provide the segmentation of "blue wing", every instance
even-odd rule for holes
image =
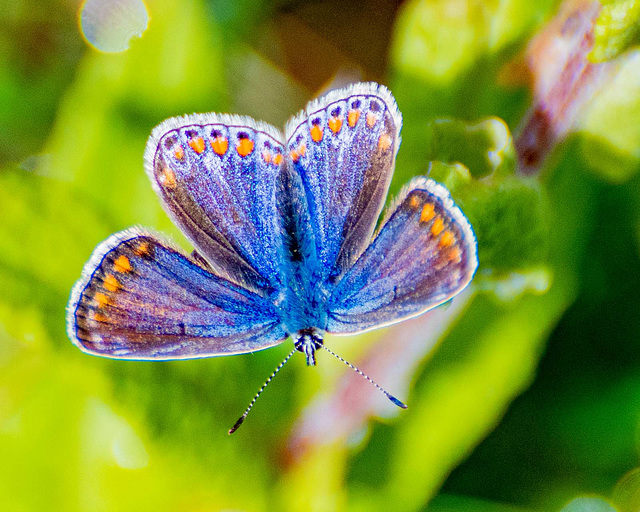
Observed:
[[[282,243],[275,201],[276,178],[284,161],[282,135],[275,128],[247,117],[213,114],[196,114],[169,119],[155,128],[147,144],[145,155],[145,167],[155,189],[162,201],[165,209],[216,273],[259,292],[266,288],[278,288],[282,281],[280,263],[282,259]]]
[[[151,235],[138,230],[133,229],[116,234],[98,246],[83,272],[83,276],[74,287],[67,312],[67,326],[70,339],[83,351],[100,356],[129,359],[183,359],[242,353],[263,349],[277,344],[287,337],[272,304],[261,296],[213,274],[190,259],[164,244]]]
[[[417,177],[402,192],[372,243],[336,286],[328,302],[328,317],[327,331],[339,334],[356,333],[394,323],[423,313],[447,301],[465,288],[471,280],[478,266],[476,239],[468,220],[452,200],[447,190],[432,180]]]
[[[385,201],[400,141],[401,115],[391,94],[385,87],[372,83],[363,83],[335,91],[309,104],[305,111],[291,120],[286,127],[287,149],[295,173],[299,175],[305,197],[302,203],[306,204],[308,223],[297,236],[298,245],[312,245],[313,251],[306,262],[316,282],[334,281],[352,265],[370,241],[378,218]]]

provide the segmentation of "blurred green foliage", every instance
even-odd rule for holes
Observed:
[[[612,59],[624,51],[640,42],[640,4],[633,0],[602,0],[602,10],[594,28],[595,44],[590,57],[596,62]]]
[[[539,176],[523,178],[517,172],[512,136],[531,101],[529,89],[501,84],[499,74],[555,12],[555,2],[457,0],[349,2],[149,1],[150,25],[126,53],[102,54],[89,47],[77,29],[77,5],[68,2],[19,0],[0,14],[0,296],[0,509],[15,511],[264,510],[595,511],[637,511],[640,402],[640,108],[640,60],[631,46],[638,32],[635,2],[606,2],[596,28],[595,58],[620,58],[610,84],[595,99],[576,130],[555,152]],[[447,186],[470,219],[478,236],[480,267],[468,308],[451,322],[436,350],[421,362],[409,383],[408,410],[334,443],[313,445],[299,457],[288,446],[290,431],[314,395],[333,392],[342,367],[324,357],[313,370],[294,357],[265,394],[242,429],[230,438],[226,432],[266,376],[289,350],[287,345],[245,356],[193,361],[147,363],[105,360],[81,354],[66,338],[64,318],[69,291],[96,244],[115,231],[137,223],[169,234],[187,250],[188,243],[166,217],[141,167],[145,142],[153,126],[170,116],[199,111],[224,111],[251,115],[279,125],[329,84],[360,79],[377,79],[391,88],[405,117],[392,194],[413,176],[427,173]],[[400,326],[357,337],[327,340],[335,350],[355,361],[379,340],[392,345]]]

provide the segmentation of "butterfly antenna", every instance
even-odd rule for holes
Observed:
[[[335,353],[325,345],[322,345],[323,348],[339,360],[348,366],[363,377],[372,384],[388,398],[392,402],[397,406],[403,409],[407,409],[409,407],[394,396],[389,393],[379,385],[372,379],[353,364],[347,361]]]
[[[265,389],[275,376],[293,355],[297,350],[295,347],[277,367],[265,382],[251,401],[249,405],[242,415],[228,432],[229,435],[233,434],[242,424],[259,397]]]

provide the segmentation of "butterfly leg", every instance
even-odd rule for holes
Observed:
[[[314,328],[307,328],[301,330],[296,333],[295,349],[305,354],[306,360],[308,366],[316,366],[315,351],[323,347],[323,338],[318,330]]]

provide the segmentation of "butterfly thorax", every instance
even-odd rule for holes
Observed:
[[[297,254],[290,250],[285,259],[286,270],[283,274],[282,286],[274,302],[279,314],[280,320],[287,333],[292,336],[296,349],[306,355],[307,365],[312,366],[316,364],[315,351],[323,346],[323,336],[328,320],[328,314],[327,303],[335,285],[326,282],[321,273],[312,244],[296,241],[296,246],[303,249]]]
[[[315,332],[324,332],[328,321],[327,302],[333,286],[327,286],[320,277],[316,276],[306,264],[296,262],[289,267],[288,277],[276,303],[281,321],[288,333],[297,333],[296,338],[303,338],[312,332],[312,328],[316,328]]]

